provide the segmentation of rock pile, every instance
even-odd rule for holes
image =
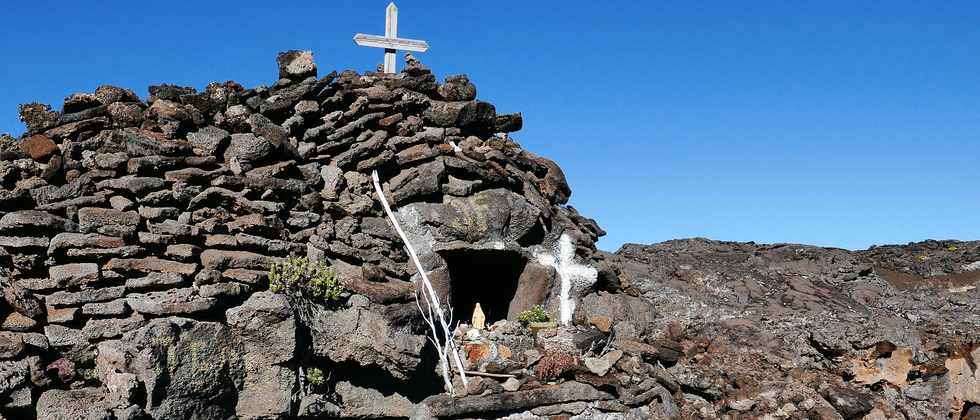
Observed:
[[[506,134],[522,128],[521,114],[497,114],[493,105],[476,99],[476,89],[466,76],[450,76],[442,84],[417,61],[395,75],[347,71],[319,77],[310,52],[292,51],[278,55],[279,79],[273,86],[247,89],[234,82],[210,83],[203,91],[172,85],[151,86],[145,102],[130,90],[108,86],[66,97],[61,113],[44,104],[24,104],[19,111],[28,131],[18,139],[0,138],[0,276],[5,300],[0,337],[0,412],[15,418],[141,418],[275,418],[336,411],[358,417],[356,399],[369,397],[380,385],[351,378],[371,371],[395,388],[430,392],[435,375],[424,355],[425,340],[414,302],[413,269],[370,184],[370,173],[375,170],[443,295],[471,296],[486,285],[477,283],[465,262],[474,259],[493,269],[497,257],[506,262],[508,277],[499,279],[503,291],[492,304],[496,320],[537,303],[558,309],[560,265],[547,263],[561,242],[572,244],[576,261],[591,262],[600,228],[566,205],[570,190],[558,165],[523,149]],[[301,309],[268,290],[267,270],[276,257],[302,255],[331,264],[351,296],[339,307],[309,306]],[[303,375],[316,366],[332,372],[330,383],[316,388]],[[464,314],[473,303],[461,298],[454,302]]]
[[[894,419],[980,418],[980,242],[935,241],[856,252],[796,245],[758,245],[693,239],[624,247],[614,255],[594,248],[602,229],[566,204],[571,192],[558,165],[522,149],[508,134],[522,128],[521,114],[497,114],[465,76],[449,76],[441,83],[415,59],[399,74],[336,72],[320,77],[310,52],[290,51],[278,55],[279,80],[270,87],[245,88],[233,82],[211,83],[203,91],[172,85],[151,86],[146,102],[127,89],[109,86],[67,97],[60,112],[40,103],[21,106],[25,135],[0,139],[0,418],[89,419],[462,418],[559,419],[736,418]],[[418,274],[381,208],[370,178],[378,171],[383,189],[444,303],[457,319],[468,319],[479,304],[478,328],[463,324],[455,331],[470,384],[455,383],[457,399],[444,394],[436,360],[413,297]],[[302,256],[331,265],[345,292],[339,302],[317,302],[270,289],[269,265],[286,256]],[[521,314],[537,304],[557,322],[517,323]]]

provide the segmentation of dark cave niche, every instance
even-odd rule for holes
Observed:
[[[509,308],[514,300],[519,278],[527,263],[527,259],[515,251],[497,250],[481,250],[466,249],[462,250],[445,251],[440,253],[447,263],[450,279],[450,304],[453,309],[453,318],[463,322],[469,322],[476,303],[480,303],[488,325],[507,318]]]

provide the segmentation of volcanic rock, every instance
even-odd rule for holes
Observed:
[[[51,155],[60,151],[57,145],[49,138],[43,135],[34,135],[19,143],[21,150],[36,161],[43,162]]]
[[[301,80],[311,76],[315,77],[317,73],[317,69],[311,51],[290,50],[285,52],[279,53],[277,60],[279,67],[279,78],[297,80]]]

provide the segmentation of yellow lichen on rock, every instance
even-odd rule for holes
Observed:
[[[892,351],[890,357],[871,360],[852,360],[853,366],[854,381],[861,384],[872,384],[883,380],[895,385],[902,385],[907,382],[908,374],[911,370],[913,366],[911,362],[913,354],[911,348],[899,348]]]
[[[945,365],[948,371],[945,376],[947,383],[947,400],[952,414],[956,414],[950,418],[958,418],[967,401],[976,404],[980,404],[980,368],[974,369],[974,366],[965,357],[947,358]],[[980,346],[970,352],[970,356],[975,361],[980,360]]]

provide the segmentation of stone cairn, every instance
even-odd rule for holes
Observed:
[[[290,51],[279,55],[279,80],[270,87],[245,88],[235,82],[211,83],[203,91],[171,85],[150,86],[146,102],[129,90],[111,86],[66,97],[61,113],[37,102],[19,107],[27,131],[20,138],[0,137],[0,280],[4,300],[0,338],[0,412],[8,418],[284,418],[320,415],[374,417],[407,415],[424,395],[385,394],[368,386],[370,374],[408,385],[435,377],[425,352],[425,336],[414,300],[414,269],[374,195],[369,174],[375,169],[441,293],[450,294],[466,279],[452,278],[445,252],[508,251],[524,261],[508,315],[540,303],[557,314],[562,294],[578,296],[589,286],[573,278],[562,293],[563,260],[556,249],[564,242],[583,266],[595,264],[595,242],[603,231],[566,204],[571,192],[557,164],[523,150],[507,133],[521,129],[521,114],[498,115],[491,104],[476,99],[476,89],[466,76],[450,76],[440,84],[429,70],[414,60],[399,74],[335,72],[319,78],[310,52]],[[283,295],[268,292],[267,268],[279,257],[301,255],[330,264],[351,296],[338,308],[316,305],[298,312]],[[609,397],[588,385],[575,385],[526,397],[518,410],[541,404]],[[465,408],[436,400],[432,414],[464,415]],[[318,385],[308,374],[318,364],[331,375],[326,385]],[[478,406],[469,412],[503,408]]]

